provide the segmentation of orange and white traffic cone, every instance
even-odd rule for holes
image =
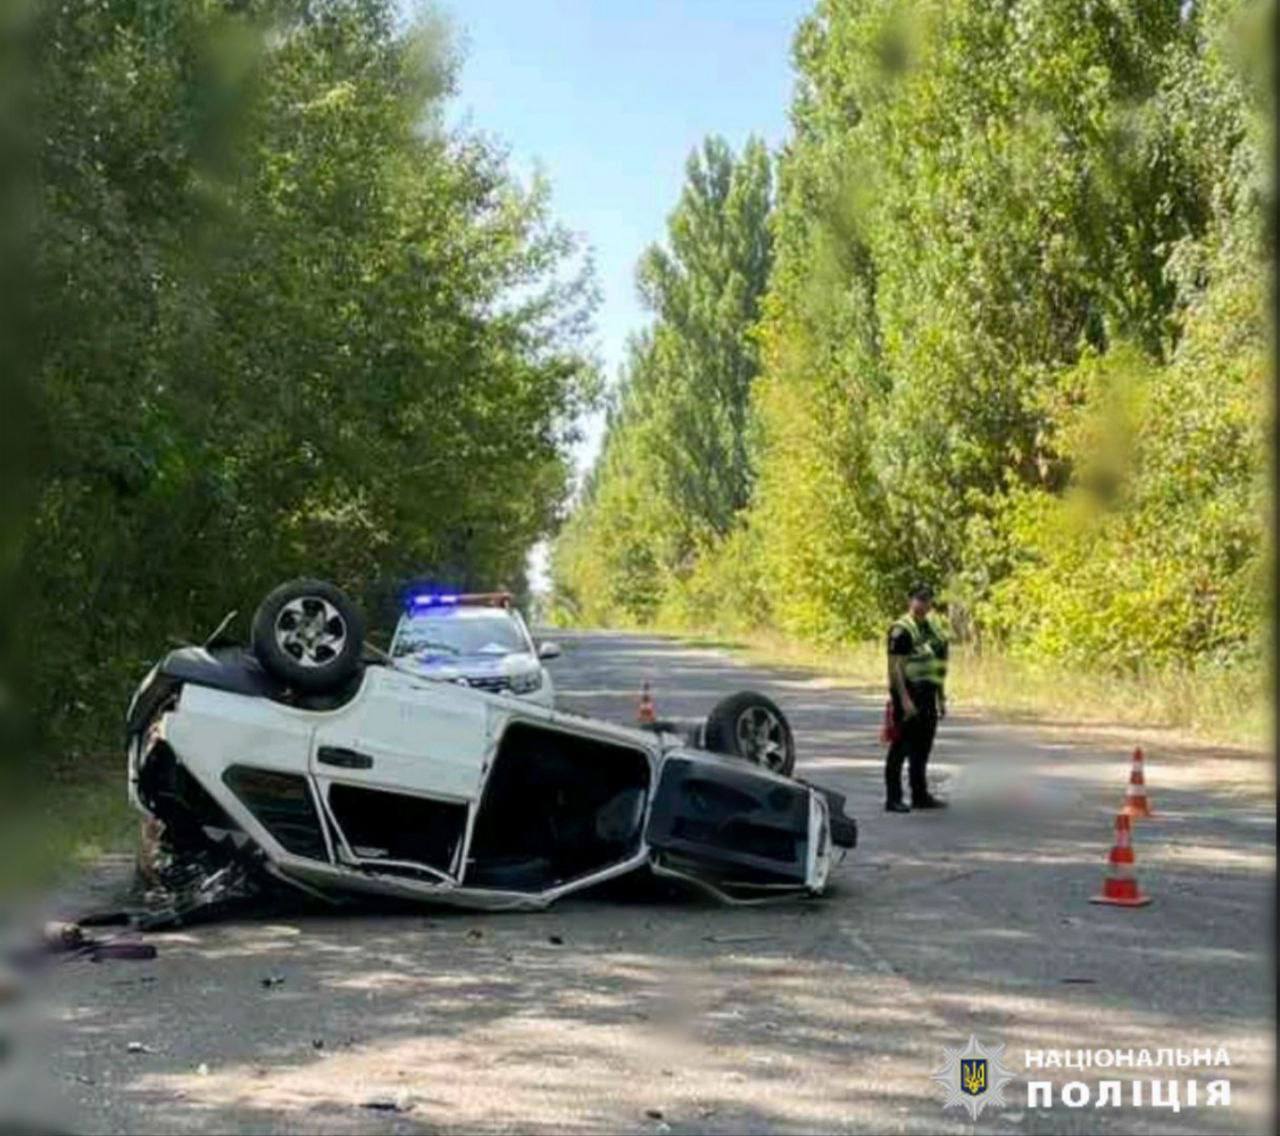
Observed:
[[[637,723],[642,725],[656,722],[656,708],[650,690],[650,684],[646,679],[643,683],[637,711]]]
[[[1131,820],[1129,815],[1122,811],[1115,816],[1115,842],[1108,856],[1109,871],[1104,880],[1102,893],[1090,898],[1091,903],[1133,907],[1145,905],[1151,901],[1151,897],[1141,894],[1134,871],[1135,856],[1131,841]]]
[[[1140,746],[1134,748],[1129,784],[1126,789],[1124,811],[1130,817],[1148,818],[1155,815],[1151,807],[1146,794],[1143,765],[1143,752]]]

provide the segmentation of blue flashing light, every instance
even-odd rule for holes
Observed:
[[[448,605],[456,605],[459,601],[458,595],[423,593],[412,597],[412,606],[417,607]]]

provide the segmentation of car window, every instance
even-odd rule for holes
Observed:
[[[424,652],[445,655],[503,655],[515,652],[527,652],[530,648],[518,626],[509,616],[495,612],[492,616],[460,617],[453,612],[436,615],[421,614],[405,619],[398,630],[392,652],[396,657]]]

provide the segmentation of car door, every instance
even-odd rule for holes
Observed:
[[[706,753],[682,752],[669,755],[664,761],[644,835],[651,849],[677,855],[686,861],[699,864],[719,877],[752,886],[804,885],[809,876],[811,857],[809,843],[814,825],[812,795],[808,787],[739,760]]]
[[[363,864],[423,865],[431,874],[457,878],[467,826],[492,747],[489,708],[484,697],[447,683],[426,681],[391,668],[371,667],[365,689],[352,703],[325,716],[314,734],[309,766],[330,817],[340,831],[339,851]]]

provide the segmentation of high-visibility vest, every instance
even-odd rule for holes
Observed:
[[[911,638],[912,651],[904,660],[904,674],[908,682],[915,684],[929,683],[942,687],[945,683],[949,650],[948,637],[941,623],[930,614],[922,627],[911,615],[907,614],[895,621],[892,627],[904,629]]]

